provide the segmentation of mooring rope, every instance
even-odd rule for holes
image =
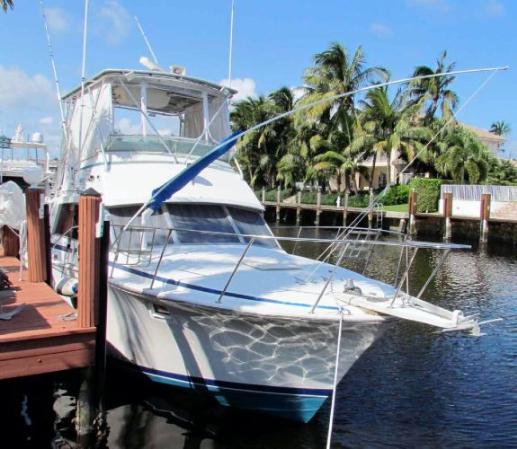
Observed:
[[[339,323],[337,344],[336,353],[334,374],[331,405],[330,411],[328,432],[327,436],[326,449],[330,449],[333,428],[336,397],[337,386],[339,382],[338,374],[340,353],[341,338],[342,334],[343,311],[341,307],[339,307],[339,312],[340,316]]]

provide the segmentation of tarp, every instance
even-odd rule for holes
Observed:
[[[0,227],[6,225],[12,228],[19,230],[22,221],[26,220],[26,213],[25,196],[21,188],[14,181],[9,181],[0,185]]]

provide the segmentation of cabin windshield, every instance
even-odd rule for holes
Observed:
[[[133,222],[132,226],[146,226],[159,229],[155,236],[155,243],[164,243],[167,237],[167,229],[173,229],[171,236],[171,243],[188,244],[212,244],[231,243],[240,244],[248,242],[250,238],[240,234],[268,236],[272,235],[261,214],[256,211],[234,207],[215,205],[178,203],[163,205],[161,212],[156,212],[149,216],[141,215]],[[116,228],[120,228],[128,223],[129,219],[139,210],[139,205],[116,207],[109,208],[112,223]],[[276,247],[276,242],[271,239],[256,239],[254,245]],[[117,233],[121,230],[117,229]]]

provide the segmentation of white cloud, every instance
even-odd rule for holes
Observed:
[[[393,33],[391,28],[387,25],[379,22],[371,23],[369,28],[371,33],[372,33],[376,36],[383,39],[391,37]]]
[[[490,16],[495,17],[499,17],[503,15],[504,11],[504,6],[500,1],[496,0],[488,0],[485,4],[484,9],[486,13]]]
[[[68,31],[70,27],[70,20],[68,14],[62,9],[58,7],[53,7],[51,8],[45,8],[45,14],[49,28],[56,33]]]
[[[439,11],[445,12],[450,10],[451,6],[448,0],[406,0],[406,2],[409,6],[416,7],[423,7],[429,9],[433,9]]]
[[[33,108],[39,110],[48,108],[55,100],[51,82],[45,76],[38,74],[31,76],[22,70],[14,67],[8,68],[0,65],[0,103],[3,109],[16,108],[22,107],[28,109]]]
[[[98,34],[104,38],[109,45],[115,46],[121,43],[129,34],[131,27],[131,17],[128,11],[116,0],[107,0],[99,11],[99,21],[97,29]]]
[[[52,125],[54,122],[54,118],[51,116],[46,116],[39,119],[39,123],[42,125]]]
[[[241,100],[251,96],[252,97],[257,96],[256,90],[256,85],[255,81],[251,78],[236,78],[231,80],[231,88],[237,90],[238,92],[232,99],[233,102]],[[226,86],[230,86],[229,79],[222,79],[219,84]]]
[[[141,123],[135,123],[130,119],[125,117],[120,119],[116,122],[115,127],[120,134],[130,135],[139,134],[141,133]]]

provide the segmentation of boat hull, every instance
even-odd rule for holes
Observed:
[[[338,328],[338,321],[261,316],[237,313],[216,307],[204,307],[172,300],[163,300],[133,292],[111,285],[109,289],[107,338],[114,356],[123,361],[125,366],[142,373],[154,382],[175,387],[190,389],[214,397],[221,405],[279,416],[297,421],[309,422],[332,392]],[[380,335],[384,327],[384,322],[343,322],[339,376],[340,380],[360,356]]]

